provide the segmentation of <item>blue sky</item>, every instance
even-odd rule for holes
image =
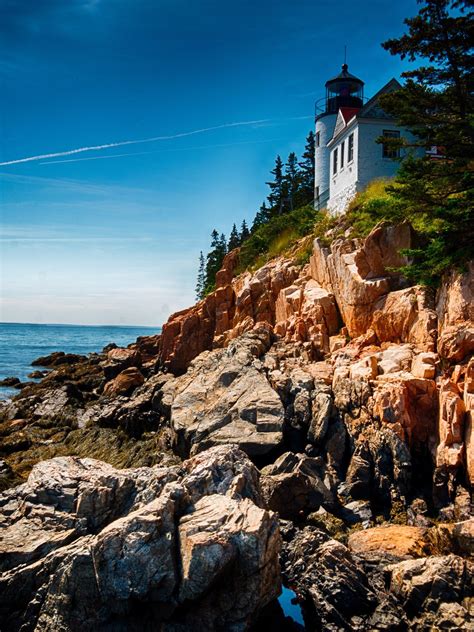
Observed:
[[[339,71],[347,44],[349,70],[366,81],[365,92],[368,97],[405,67],[381,48],[380,42],[403,31],[402,19],[417,12],[416,0],[315,1],[122,0],[1,0],[0,41],[0,75],[3,99],[0,126],[0,160],[0,164],[2,320],[20,322],[159,325],[173,312],[193,303],[198,251],[207,251],[211,229],[228,234],[233,222],[250,221],[267,193],[265,184],[276,154],[301,153],[307,133],[313,126],[314,101],[324,95],[324,82]],[[11,161],[136,140],[147,141],[22,162]]]

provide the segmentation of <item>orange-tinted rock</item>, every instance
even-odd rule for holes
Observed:
[[[434,380],[415,378],[407,373],[378,376],[375,392],[373,396],[373,415],[387,425],[404,441],[411,447],[427,446],[433,453],[436,445],[438,406],[438,394]]]
[[[275,333],[285,338],[286,342],[312,342],[317,349],[325,352],[329,351],[329,335],[337,332],[339,328],[339,318],[334,296],[312,279],[299,278],[293,285],[281,290],[276,303],[275,328]]]
[[[465,434],[464,438],[465,444],[466,466],[468,477],[472,486],[474,486],[474,358],[471,358],[468,364],[465,375],[463,399],[466,412],[465,423]]]
[[[391,292],[378,301],[374,306],[371,325],[380,342],[390,341],[395,342],[408,342],[413,344],[422,351],[431,352],[435,350],[437,330],[436,312],[430,308],[426,289],[418,286]]]
[[[460,396],[457,386],[449,380],[444,380],[441,384],[439,395],[439,423],[438,427],[439,437],[439,444],[437,450],[436,462],[437,466],[446,466],[452,468],[457,468],[462,466],[464,453],[464,429],[465,407],[464,403]]]
[[[461,361],[474,351],[474,262],[471,262],[464,274],[454,271],[444,280],[438,293],[437,308],[439,334],[438,339],[438,351],[441,356],[453,362]]]
[[[316,281],[334,294],[345,325],[351,337],[361,336],[371,325],[373,312],[375,304],[392,290],[397,289],[400,276],[387,268],[396,268],[405,264],[406,260],[399,253],[400,249],[409,247],[411,243],[411,230],[408,225],[392,226],[383,225],[375,228],[364,241],[349,239],[336,239],[331,245],[330,249],[323,247],[320,240],[315,240],[310,264],[311,274]]]
[[[128,393],[145,382],[144,377],[137,367],[129,367],[123,371],[115,378],[106,384],[104,388],[104,394],[110,397],[114,397],[118,395]]]
[[[428,529],[413,526],[399,525],[390,525],[371,528],[353,533],[349,536],[348,543],[350,550],[359,555],[366,555],[389,554],[399,558],[420,557],[429,553],[429,545],[427,535]]]
[[[237,248],[228,253],[224,258],[221,269],[217,272],[216,277],[216,288],[224,287],[231,284],[234,276],[235,269],[238,264],[240,248]]]
[[[434,379],[436,372],[436,363],[438,362],[438,358],[437,354],[428,352],[420,353],[413,358],[411,369],[411,373],[416,377],[430,379]]]

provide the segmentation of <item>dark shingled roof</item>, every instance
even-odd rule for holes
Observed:
[[[325,86],[328,87],[328,83],[329,84],[342,79],[349,80],[356,82],[358,82],[363,85],[365,83],[360,79],[348,72],[348,64],[343,64],[341,72],[336,76],[326,82]]]

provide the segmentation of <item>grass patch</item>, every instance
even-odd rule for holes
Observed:
[[[307,205],[288,213],[273,217],[269,222],[259,227],[242,245],[239,257],[238,273],[248,270],[254,270],[263,265],[273,258],[289,252],[301,238],[313,234],[315,225],[321,218],[321,214],[312,207]],[[299,263],[310,259],[307,247],[304,251],[295,253]]]

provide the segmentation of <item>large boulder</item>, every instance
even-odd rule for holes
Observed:
[[[270,331],[265,327],[243,335],[224,350],[215,350],[201,355],[192,364],[185,375],[176,379],[174,386],[174,398],[171,407],[171,427],[176,448],[182,456],[192,455],[213,445],[226,444],[238,444],[248,455],[264,455],[281,444],[284,416],[283,405],[278,395],[269,384],[259,358],[270,346]]]
[[[145,379],[143,375],[139,369],[135,367],[129,367],[120,372],[117,376],[105,385],[103,393],[109,397],[115,397],[122,394],[130,394],[136,387],[140,386],[144,383]]]
[[[336,499],[321,479],[320,462],[316,459],[288,452],[284,454],[273,464],[262,469],[261,484],[263,496],[266,506],[270,509],[277,512],[281,518],[288,519],[298,518],[318,509],[322,506],[330,509],[336,506]]]
[[[404,559],[423,556],[430,552],[430,544],[427,536],[428,530],[424,528],[404,525],[388,525],[355,532],[350,535],[348,542],[349,549],[358,556],[373,558],[390,556],[395,559]]]
[[[272,514],[258,505],[261,501],[257,470],[239,449],[221,446],[199,455],[179,468],[141,468],[134,470],[117,470],[101,462],[67,457],[46,461],[35,467],[27,482],[0,497],[4,536],[0,553],[0,614],[5,630],[161,629],[161,625],[174,629],[246,629],[261,608],[278,596],[280,590],[278,558],[280,543],[277,521]]]

